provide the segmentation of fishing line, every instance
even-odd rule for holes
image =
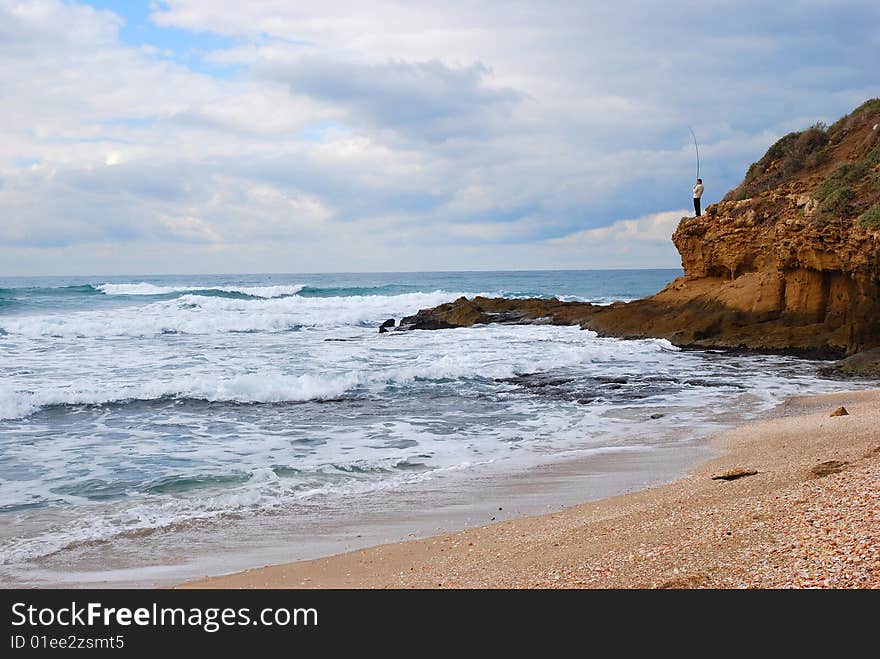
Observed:
[[[693,138],[696,154],[696,178],[699,179],[700,177],[700,163],[699,150],[697,140],[693,130],[689,125],[688,127]]]

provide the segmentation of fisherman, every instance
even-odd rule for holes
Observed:
[[[693,200],[695,212],[697,217],[701,216],[701,197],[703,193],[704,189],[701,178],[697,178],[696,183],[693,188]]]

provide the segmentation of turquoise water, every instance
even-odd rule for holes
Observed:
[[[391,273],[369,273],[241,275],[86,277],[32,277],[0,278],[0,313],[26,313],[36,308],[52,311],[128,305],[133,301],[127,297],[171,299],[187,292],[224,297],[247,298],[249,294],[226,289],[264,288],[267,292],[256,291],[252,298],[271,294],[270,287],[303,287],[296,294],[307,297],[389,296],[432,291],[478,291],[513,297],[556,297],[606,303],[616,300],[628,300],[653,294],[683,272],[677,269],[632,270]],[[122,286],[121,295],[107,294],[101,287]]]

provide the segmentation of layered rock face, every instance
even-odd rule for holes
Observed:
[[[672,239],[681,256],[685,275],[651,298],[606,306],[551,300],[462,299],[403,319],[399,328],[426,329],[461,327],[490,322],[576,324],[604,335],[626,338],[663,337],[680,346],[732,348],[794,353],[823,357],[838,357],[880,346],[880,143],[880,101],[870,101],[829,128],[819,126],[784,137],[750,170],[744,182],[699,218],[683,218]]]

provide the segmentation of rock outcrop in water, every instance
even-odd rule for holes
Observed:
[[[685,274],[651,298],[605,306],[541,299],[460,299],[403,319],[398,329],[440,329],[496,322],[577,325],[604,335],[626,338],[663,337],[680,346],[729,348],[792,353],[828,357],[850,355],[880,344],[880,99],[867,102],[829,128],[821,125],[782,138],[750,169],[743,183],[698,218],[683,218],[672,239],[681,256]]]

